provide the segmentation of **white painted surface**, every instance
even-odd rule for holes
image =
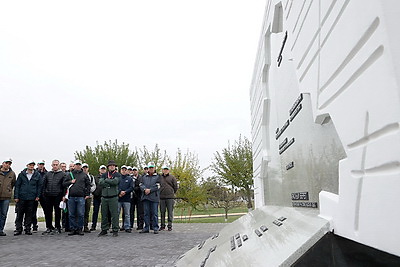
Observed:
[[[219,233],[217,238],[208,238],[201,248],[196,247],[187,252],[180,260],[176,266],[201,266],[211,248],[215,247],[215,251],[211,252],[205,262],[205,266],[290,266],[298,259],[324,235],[329,231],[329,222],[319,217],[317,210],[308,210],[306,211],[294,208],[271,206],[264,206],[247,214],[223,228]],[[286,218],[279,227],[273,223],[273,222],[282,216]],[[232,237],[234,238],[235,248],[231,251],[231,241]],[[255,232],[256,228],[263,234],[259,238]],[[263,232],[259,229],[263,225],[269,229]],[[243,240],[244,235],[248,235],[248,240]],[[242,242],[242,246],[238,246],[238,239]],[[240,238],[236,238],[236,234],[240,234]]]
[[[400,256],[400,231],[397,231],[400,214],[397,198],[400,194],[400,91],[399,87],[400,71],[400,36],[398,32],[400,13],[400,1],[357,0],[305,1],[290,0],[282,1],[282,33],[271,33],[269,29],[275,29],[274,24],[280,18],[275,13],[281,1],[269,0],[266,6],[266,13],[254,70],[254,74],[250,92],[251,103],[254,164],[255,196],[256,208],[268,204],[268,192],[267,184],[271,186],[268,168],[280,163],[278,159],[270,156],[277,145],[270,141],[275,134],[275,128],[270,127],[274,120],[282,125],[287,114],[282,115],[277,106],[282,106],[287,110],[287,100],[278,97],[282,92],[287,92],[288,98],[292,97],[294,91],[301,93],[309,93],[313,120],[318,123],[330,116],[346,155],[345,159],[340,160],[338,176],[331,179],[338,179],[338,192],[323,192],[319,194],[319,200],[321,216],[330,220],[337,234],[390,253]],[[287,42],[283,50],[281,67],[277,67],[277,59],[285,31],[289,32]],[[264,108],[266,101],[271,109]],[[287,197],[286,191],[283,197]]]

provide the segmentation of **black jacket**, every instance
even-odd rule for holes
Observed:
[[[94,177],[95,181],[96,187],[95,191],[92,193],[95,198],[101,198],[102,191],[102,187],[99,182],[99,181],[101,177],[100,173],[99,175],[98,175]]]
[[[133,192],[133,196],[131,197],[138,199],[136,200],[141,200],[142,192],[140,186],[141,181],[141,177],[139,176],[136,177],[132,176],[131,176],[133,180],[134,185]]]
[[[53,171],[46,172],[43,179],[42,194],[45,196],[62,196],[64,192],[63,183],[66,177],[66,174],[60,170],[55,172]]]
[[[35,199],[40,197],[42,183],[41,185],[41,179],[40,175],[38,171],[34,170],[33,174],[30,180],[28,180],[27,173],[27,169],[24,169],[18,176],[15,186],[14,197],[14,199],[27,200],[35,200]]]
[[[77,181],[69,188],[69,192],[68,196],[71,197],[82,197],[89,196],[90,194],[90,186],[91,188],[90,180],[86,173],[85,174],[82,170],[76,171],[78,170],[73,170],[72,172],[68,173],[64,182],[63,181],[63,185],[66,189],[67,188],[72,184],[72,180],[73,178]]]

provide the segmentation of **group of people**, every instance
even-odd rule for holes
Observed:
[[[50,172],[46,170],[44,161],[36,163],[32,161],[28,162],[25,168],[17,176],[11,167],[12,159],[7,159],[2,162],[0,173],[0,236],[6,236],[4,229],[13,189],[16,206],[16,214],[14,235],[21,235],[24,231],[27,236],[38,231],[37,216],[37,210],[39,202],[45,214],[46,230],[41,234],[46,235],[60,234],[63,230],[70,235],[83,235],[96,230],[99,212],[101,209],[101,230],[98,236],[106,236],[111,227],[112,236],[118,236],[118,231],[132,232],[136,212],[137,229],[142,233],[149,233],[152,229],[154,234],[158,234],[160,230],[172,231],[173,213],[176,193],[178,189],[177,179],[171,174],[168,166],[162,166],[162,174],[157,174],[154,163],[150,162],[144,167],[141,176],[138,168],[123,165],[119,169],[115,161],[109,160],[107,166],[101,165],[99,169],[99,174],[95,176],[89,173],[89,165],[78,160],[70,164],[68,170],[66,164],[53,159]],[[89,215],[93,202],[92,224],[89,230]],[[161,213],[161,227],[158,223],[158,208]],[[122,227],[119,226],[119,218],[122,210]],[[165,218],[168,213],[167,224]]]

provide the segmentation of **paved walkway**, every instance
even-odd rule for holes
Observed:
[[[13,207],[11,205],[5,231],[8,236],[0,237],[0,248],[1,266],[114,266],[174,266],[180,255],[221,230],[227,224],[192,224],[176,223],[172,232],[162,231],[157,236],[152,233],[146,234],[140,234],[135,231],[131,233],[120,232],[118,237],[107,236],[97,237],[99,230],[91,233],[87,233],[83,236],[68,236],[66,232],[59,235],[45,236],[41,234],[45,227],[43,222],[39,223],[39,232],[29,236],[24,235],[13,237],[14,223]]]

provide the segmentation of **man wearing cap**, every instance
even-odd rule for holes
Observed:
[[[4,228],[8,212],[10,200],[12,195],[12,191],[16,182],[16,175],[11,168],[12,160],[10,159],[5,159],[2,163],[0,171],[0,236],[6,236],[6,233],[4,233]]]
[[[96,188],[94,192],[93,193],[93,208],[92,221],[92,225],[90,231],[95,231],[96,229],[99,211],[101,205],[101,201],[102,187],[99,183],[99,181],[102,175],[107,172],[106,166],[105,165],[101,165],[99,168],[99,175],[96,176],[95,179]]]
[[[59,160],[52,160],[52,170],[48,172],[44,175],[42,188],[43,202],[45,202],[45,207],[44,211],[45,213],[46,227],[46,231],[41,234],[48,234],[61,233],[61,223],[60,225],[61,217],[61,210],[59,207],[59,205],[62,200],[64,191],[63,184],[66,177],[65,173],[59,169]],[[53,214],[53,209],[55,214],[55,229],[52,224]]]
[[[91,186],[89,178],[86,173],[83,172],[82,167],[82,163],[78,160],[74,162],[74,170],[67,175],[63,185],[68,191],[67,195],[68,201],[69,222],[70,226],[70,233],[67,235],[84,235],[83,230],[84,223],[85,203],[85,199],[89,198],[90,192],[90,186]]]
[[[86,173],[90,181],[91,186],[90,189],[90,193],[89,198],[86,198],[85,201],[85,207],[84,226],[84,232],[90,233],[90,231],[88,227],[90,209],[92,201],[92,194],[95,190],[96,188],[96,184],[93,175],[92,176],[89,172],[89,166],[87,163],[83,163],[82,168],[84,173]]]
[[[123,210],[123,228],[126,232],[131,233],[130,213],[130,209],[131,193],[133,190],[133,181],[127,170],[127,166],[123,165],[121,168],[121,178],[119,184],[119,188],[118,209],[118,214],[122,213],[121,212],[121,207]]]
[[[135,209],[136,211],[137,225],[137,230],[142,230],[144,225],[144,215],[143,204],[141,200],[142,193],[140,188],[140,184],[141,178],[139,175],[137,167],[133,167],[132,170],[131,176],[133,180],[134,186],[131,202],[130,220],[131,228],[133,228],[135,213]]]
[[[32,230],[33,232],[37,232],[38,229],[37,212],[38,205],[40,201],[43,211],[45,211],[46,207],[45,208],[46,203],[43,198],[42,192],[40,192],[39,201],[36,201],[34,202],[32,219]],[[40,175],[41,183],[43,183],[44,176],[47,172],[47,171],[45,167],[45,162],[46,161],[42,160],[37,163],[37,167],[36,169]]]
[[[102,215],[101,231],[98,236],[102,236],[106,235],[110,227],[108,220],[108,213],[111,212],[111,221],[112,227],[113,237],[117,237],[119,228],[118,207],[118,196],[119,194],[118,187],[121,176],[116,170],[117,165],[114,160],[110,160],[107,165],[108,171],[102,175],[99,182],[102,187],[101,213]]]
[[[160,230],[165,230],[165,218],[166,210],[168,213],[168,231],[172,231],[172,222],[174,217],[173,212],[175,199],[175,195],[178,189],[177,179],[172,175],[170,175],[170,171],[168,166],[164,165],[162,168],[161,182],[160,193],[160,202],[161,222],[161,226]]]
[[[155,165],[152,161],[148,165],[148,173],[142,177],[142,180],[140,184],[141,191],[143,192],[142,197],[143,204],[144,208],[144,212],[145,228],[139,233],[149,233],[150,225],[150,213],[153,219],[152,223],[154,234],[158,234],[159,227],[158,224],[158,204],[160,200],[160,196],[159,192],[160,186],[160,179],[159,175],[155,173]]]
[[[17,211],[16,226],[16,230],[14,235],[21,235],[23,230],[22,223],[24,220],[25,232],[26,235],[32,235],[31,229],[32,223],[33,208],[35,202],[39,201],[39,197],[41,193],[41,180],[40,175],[38,171],[34,169],[35,164],[36,163],[32,161],[27,164],[27,168],[21,171],[21,172],[18,176],[15,186],[14,195],[14,199],[18,206]]]

